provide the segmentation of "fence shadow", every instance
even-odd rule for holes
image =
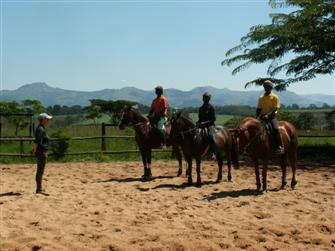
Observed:
[[[2,193],[1,192],[0,197],[11,196],[21,196],[22,194],[18,192],[5,192],[7,193]]]
[[[218,199],[222,199],[227,197],[231,197],[236,198],[246,196],[258,196],[263,194],[263,192],[261,191],[250,189],[241,189],[243,190],[233,191],[224,191],[216,193],[213,193],[205,199],[209,201],[217,200]]]

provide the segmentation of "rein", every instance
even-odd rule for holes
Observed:
[[[252,139],[250,140],[248,144],[247,143],[243,149],[242,155],[245,154],[251,145],[264,131],[263,128],[264,130],[263,123],[262,126]]]

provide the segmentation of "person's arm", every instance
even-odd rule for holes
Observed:
[[[37,154],[36,153],[36,151],[39,144],[41,143],[42,139],[42,132],[40,128],[37,128],[35,133],[35,137],[34,142],[31,153],[33,155]]]
[[[168,100],[165,98],[164,97],[163,106],[163,116],[166,117],[167,117],[168,104]]]
[[[277,114],[280,108],[280,101],[278,97],[276,95],[274,98],[273,105],[274,109],[270,112],[267,115],[268,118],[274,118]]]
[[[261,96],[258,100],[258,102],[256,112],[256,118],[260,118],[261,112],[262,111],[261,104]]]
[[[216,119],[215,108],[212,106],[210,110],[210,122],[211,124],[215,124]]]

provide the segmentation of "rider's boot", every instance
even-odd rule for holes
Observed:
[[[278,131],[274,131],[275,135],[275,141],[277,149],[276,149],[275,153],[280,155],[283,154],[284,154],[284,149],[281,136],[279,132],[279,129]]]

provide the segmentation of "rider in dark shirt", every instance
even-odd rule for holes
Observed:
[[[199,108],[197,126],[201,128],[207,128],[209,133],[209,137],[210,151],[213,155],[213,159],[215,156],[215,122],[216,120],[215,109],[209,102],[211,98],[211,94],[209,92],[205,92],[203,95],[203,105]]]

